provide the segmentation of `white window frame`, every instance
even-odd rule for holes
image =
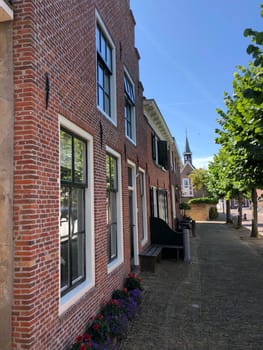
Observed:
[[[185,190],[189,190],[190,186],[190,183],[189,178],[183,178],[183,187]]]
[[[137,192],[136,173],[136,164],[129,160],[127,161],[128,167],[132,169],[132,186],[128,186],[128,190],[132,191],[134,208],[133,212],[134,218],[133,216],[134,230],[134,242],[133,240],[134,246],[134,265],[137,266],[139,265],[139,255],[138,236],[138,223],[137,214],[138,210],[137,199]]]
[[[79,136],[87,141],[87,162],[88,166],[87,173],[88,171],[87,177],[88,185],[85,191],[85,211],[86,251],[86,279],[80,284],[63,296],[61,298],[60,292],[61,288],[59,288],[59,298],[60,302],[59,313],[61,314],[74,304],[95,285],[95,258],[94,251],[95,253],[94,234],[94,185],[93,180],[94,176],[93,161],[93,137],[88,133],[61,115],[59,115],[59,133],[62,126],[67,129],[78,136]],[[59,182],[60,184],[60,177]]]
[[[157,192],[156,191],[156,195],[158,206],[158,217],[163,220],[168,224],[169,220],[168,203],[168,193],[167,189],[159,188]],[[163,211],[164,217],[161,217],[160,215]],[[160,204],[163,204],[162,208],[161,206],[160,208]],[[161,203],[160,199],[164,200]]]
[[[108,273],[110,273],[120,265],[124,260],[123,236],[123,222],[122,201],[122,183],[121,162],[121,155],[117,152],[108,146],[106,144],[106,154],[107,152],[110,156],[111,155],[117,159],[118,175],[118,182],[117,203],[117,214],[118,212],[117,219],[117,256],[115,259],[108,263]]]
[[[145,233],[144,238],[141,242],[142,246],[143,246],[147,243],[148,239],[148,234],[147,217],[147,207],[146,190],[146,183],[145,170],[139,167],[139,173],[142,173],[143,175],[143,188],[144,194],[143,199],[143,203],[140,204],[142,205],[144,212],[144,220],[143,224],[144,232]]]
[[[125,135],[132,143],[136,145],[136,121],[135,102],[135,85],[130,75],[125,67],[124,68],[124,79],[126,78],[132,87],[133,91],[134,99],[134,104],[132,104],[131,100],[130,102],[127,96],[126,98],[126,92],[125,95],[125,106],[126,104],[126,99],[128,100],[129,104],[131,107],[131,125],[133,137],[130,137],[128,134],[127,129],[127,125],[126,114],[125,117]]]
[[[98,96],[97,81],[98,77],[96,75],[96,102],[98,110],[111,122],[116,126],[117,126],[117,107],[116,84],[116,49],[113,41],[111,37],[98,12],[96,10],[95,15],[95,28],[96,28],[95,32],[97,31],[97,27],[99,26],[104,35],[112,50],[112,73],[110,77],[110,104],[111,116],[110,116],[101,108],[100,107],[97,102],[98,100]],[[97,70],[98,65],[97,52],[97,47],[96,49],[96,72]],[[96,42],[96,36],[95,38],[95,44]]]

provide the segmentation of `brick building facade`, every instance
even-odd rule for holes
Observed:
[[[0,25],[0,50],[0,57],[4,63],[0,68],[5,88],[0,90],[0,102],[5,111],[1,122],[1,148],[6,152],[0,163],[1,176],[0,201],[2,220],[0,228],[1,246],[1,263],[0,270],[2,299],[1,304],[1,330],[0,349],[65,349],[83,329],[86,321],[109,299],[113,290],[121,286],[124,278],[131,269],[139,265],[139,251],[149,243],[150,188],[161,189],[167,206],[167,222],[172,225],[173,219],[178,213],[178,206],[174,188],[179,181],[174,159],[180,162],[176,146],[164,122],[159,132],[144,114],[147,105],[143,99],[143,89],[139,79],[138,61],[139,56],[134,43],[134,30],[135,22],[128,1],[120,0],[67,1],[59,0],[48,1],[14,0],[11,8],[4,0],[0,0],[0,10],[6,14],[6,4],[10,12]],[[152,139],[155,131],[159,137],[169,143],[166,169],[153,161]]]

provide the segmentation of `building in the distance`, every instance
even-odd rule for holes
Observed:
[[[190,175],[193,171],[195,168],[192,162],[192,153],[189,144],[188,138],[186,135],[185,148],[183,155],[184,162],[183,165],[181,169],[181,190],[182,202],[186,202],[190,199],[194,197],[194,192]]]

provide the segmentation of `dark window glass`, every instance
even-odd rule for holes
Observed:
[[[129,79],[125,74],[124,76],[124,81],[125,101],[125,116],[126,130],[126,134],[130,139],[134,140],[135,134],[135,122],[134,117],[135,119],[134,108],[135,100],[134,89],[132,84]]]
[[[133,185],[133,179],[132,175],[133,173],[132,168],[128,167],[128,186],[132,187]]]
[[[126,133],[129,138],[133,139],[133,135],[132,120],[132,107],[128,101],[126,100],[125,106],[125,110],[126,128]]]
[[[118,184],[117,170],[118,172],[117,163],[117,159],[110,155],[106,155],[106,172],[107,194],[107,216],[108,238],[108,262],[110,262],[116,258],[117,258],[117,247],[118,249],[117,242],[117,195],[118,189],[117,182]]]
[[[60,136],[60,149],[61,147],[60,154],[60,159],[61,179],[64,181],[72,181],[72,138],[69,134],[62,130]]]
[[[112,49],[109,43],[103,33],[101,29],[97,26],[96,33],[97,60],[97,103],[100,108],[109,116],[111,116],[111,86],[112,64]]]
[[[167,141],[164,141],[158,140],[158,161],[159,165],[163,166],[166,169],[168,169],[168,156]]]
[[[60,135],[60,157],[61,177],[60,200],[60,235],[61,257],[61,294],[63,295],[80,283],[85,280],[85,264],[86,260],[85,243],[85,189],[87,186],[87,167],[86,165],[87,143],[72,133],[65,130],[61,130]]]

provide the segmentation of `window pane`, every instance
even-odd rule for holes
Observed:
[[[134,89],[132,84],[128,77],[125,74],[124,79],[124,86],[126,95],[128,96],[130,101],[131,101],[133,105],[135,101],[134,94]]]
[[[62,186],[60,192],[60,236],[63,237],[67,237],[69,234],[69,188],[64,186]]]
[[[98,52],[100,52],[100,32],[97,26],[96,31],[96,47]]]
[[[84,269],[85,263],[84,265],[85,249],[85,238],[84,234],[79,234],[75,236],[74,236],[71,241],[72,261],[72,280],[73,284],[76,283],[79,279],[84,277]]]
[[[110,45],[107,45],[106,56],[106,60],[107,64],[110,69],[111,71],[112,69],[112,51],[110,47],[108,46]]]
[[[84,200],[85,190],[81,188],[73,188],[72,191],[72,198],[71,215],[72,231],[73,233],[82,232],[84,231],[84,222],[85,214],[84,209],[85,211],[84,204]]]
[[[116,192],[109,192],[108,205],[109,205],[108,210],[108,216],[109,224],[115,224],[117,220],[117,197]]]
[[[142,172],[138,173],[141,175],[139,176],[140,182],[140,207],[139,212],[140,218],[141,236],[141,240],[144,240],[145,238],[145,223],[146,219],[145,214],[145,205],[144,188],[144,173]]]
[[[108,221],[108,256],[109,260],[111,260],[115,257],[117,256],[117,193],[115,192],[108,192],[108,199],[107,197],[108,203],[107,201],[108,207],[108,211],[107,215]]]
[[[110,261],[117,257],[117,189],[118,191],[117,182],[117,159],[107,154],[106,159],[106,164],[107,198],[107,215],[108,237],[108,260]]]
[[[111,224],[109,227],[109,237],[108,235],[109,241],[108,243],[109,253],[108,255],[109,261],[117,257],[117,224]]]
[[[128,167],[128,186],[131,186],[132,188],[133,184],[132,171],[132,168]]]
[[[109,155],[107,155],[106,158],[106,172],[107,190],[113,190],[117,191],[118,188],[117,183],[117,160]]]
[[[163,166],[166,169],[168,169],[168,152],[167,141],[158,140],[157,144],[158,152],[158,161],[159,165]]]
[[[106,54],[106,44],[105,39],[102,33],[101,38],[101,49],[100,53],[104,61],[107,61],[105,60]]]
[[[61,176],[61,180],[66,181],[72,181],[72,136],[65,131],[61,130],[60,133],[60,162]]]
[[[104,92],[102,88],[99,88],[98,91],[98,105],[103,111],[104,107]]]
[[[104,109],[105,113],[109,116],[111,115],[110,110],[110,99],[108,95],[104,95],[104,100],[105,98],[104,102],[105,104]]]
[[[104,80],[104,89],[105,91],[109,96],[110,92],[110,77],[105,71]]]
[[[101,65],[99,63],[98,65],[98,82],[99,86],[103,88],[104,82],[104,71]]]
[[[126,132],[127,136],[133,139],[133,135],[132,120],[132,107],[126,99],[125,109],[126,127]]]
[[[61,263],[61,288],[62,290],[69,286],[69,240],[65,238],[61,240]]]
[[[111,164],[111,157],[108,155],[106,155],[106,182],[107,190],[109,191],[111,187],[111,170],[110,172]]]
[[[74,141],[74,163],[75,161],[74,168],[74,182],[81,183],[85,184],[86,180],[86,175],[85,177],[86,171],[86,143],[83,141],[79,139],[75,138]]]

